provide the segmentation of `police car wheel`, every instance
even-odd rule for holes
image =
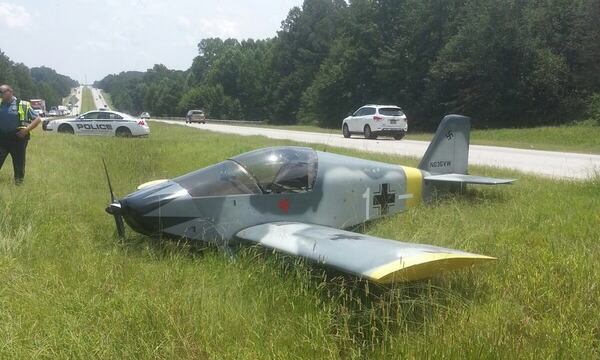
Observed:
[[[69,134],[74,134],[74,130],[70,125],[66,124],[61,124],[58,128],[58,133]]]
[[[116,136],[121,137],[131,137],[132,135],[131,130],[125,127],[121,127],[116,130]]]

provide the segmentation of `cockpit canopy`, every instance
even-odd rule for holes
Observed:
[[[291,193],[307,192],[312,190],[316,179],[318,164],[317,152],[309,148],[299,147],[272,147],[246,153],[220,163],[177,178],[173,180],[186,189],[194,197],[234,195],[239,194],[248,194]]]
[[[302,192],[311,191],[316,177],[318,160],[316,152],[310,148],[298,147],[274,147],[258,150],[243,154],[231,159],[245,168],[244,169],[255,179],[261,189],[265,193]]]

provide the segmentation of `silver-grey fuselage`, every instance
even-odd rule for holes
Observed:
[[[175,181],[170,181],[139,190],[121,200],[126,221],[134,230],[151,235],[162,234],[215,243],[220,245],[238,242],[234,235],[242,230],[258,224],[291,221],[321,225],[339,229],[348,228],[384,216],[400,212],[421,201],[423,190],[423,172],[418,169],[316,151],[318,164],[314,184],[310,191],[290,192],[280,192],[193,197],[188,191]]]

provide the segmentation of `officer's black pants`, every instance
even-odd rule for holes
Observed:
[[[1,169],[9,153],[12,159],[14,174],[15,183],[20,185],[23,181],[25,173],[26,151],[28,139],[20,139],[15,137],[15,138],[4,139],[0,138],[0,169]]]

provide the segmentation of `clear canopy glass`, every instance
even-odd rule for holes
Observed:
[[[232,160],[244,167],[249,174],[253,177],[262,191],[267,193],[304,192],[312,190],[316,177],[318,165],[318,160],[316,152],[312,149],[303,147],[272,147],[249,152],[232,158]]]
[[[184,175],[172,180],[187,190],[191,196],[196,197],[218,196],[244,194],[258,194],[263,193],[254,180],[240,165],[233,161],[228,160],[212,166]]]
[[[316,152],[310,148],[296,147],[274,147],[254,151],[246,153],[212,166],[172,179],[184,188],[194,197],[219,196],[243,194],[294,193],[312,191],[316,177],[318,160]]]

